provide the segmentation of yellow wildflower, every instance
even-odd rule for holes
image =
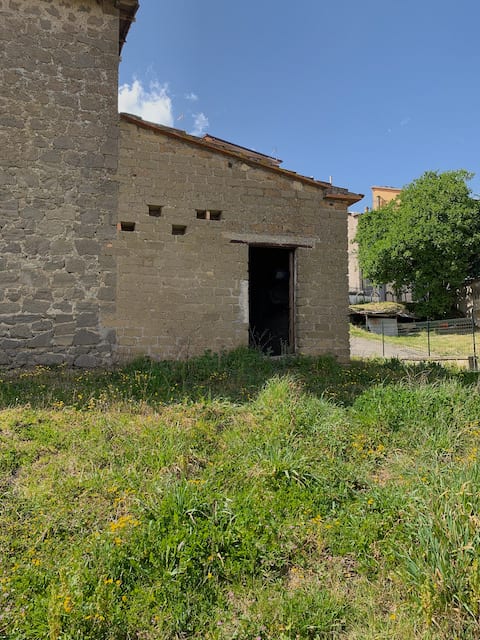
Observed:
[[[68,594],[64,599],[63,604],[64,611],[67,613],[69,613],[72,611],[73,607],[71,598]]]

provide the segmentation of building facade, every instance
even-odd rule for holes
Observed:
[[[115,312],[116,266],[114,259],[105,252],[105,246],[116,237],[117,198],[118,130],[117,99],[119,50],[138,3],[89,0],[0,0],[1,153],[0,158],[0,363],[13,366],[63,363],[85,366],[112,363],[115,334],[110,322]]]
[[[404,302],[411,301],[411,292],[406,292],[399,298],[395,293],[391,285],[387,284],[374,285],[368,279],[364,278],[358,259],[358,245],[355,240],[359,218],[364,214],[357,212],[348,212],[348,269],[349,299],[350,303],[365,302],[389,301]],[[372,196],[372,206],[373,210],[377,210],[393,200],[401,193],[401,189],[392,187],[380,186],[371,186]],[[365,213],[369,212],[367,207]]]
[[[250,343],[274,352],[332,353],[345,361],[348,357],[346,253],[346,207],[360,196],[280,168],[278,161],[207,136],[201,139],[124,114],[121,119],[119,173],[119,232],[111,251],[118,261],[117,336],[119,353],[129,357],[139,353],[172,358],[201,353],[206,349],[228,349]]]
[[[66,364],[80,366],[102,366],[143,353],[158,358],[177,358],[251,343],[272,352],[332,353],[342,360],[348,359],[346,210],[362,196],[282,169],[278,161],[209,136],[201,139],[130,116],[117,117],[118,55],[138,6],[137,0],[0,0],[1,30],[2,134],[0,225],[0,365]]]

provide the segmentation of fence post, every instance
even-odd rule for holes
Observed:
[[[472,307],[472,333],[473,355],[473,367],[475,371],[478,369],[477,364],[476,345],[475,330],[475,326],[474,311]]]
[[[427,344],[428,356],[429,358],[431,354],[430,347],[430,322],[428,316],[427,318]]]
[[[382,333],[382,357],[385,357],[385,346],[384,327],[384,322],[383,317],[381,321]]]

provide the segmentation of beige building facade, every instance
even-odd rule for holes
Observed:
[[[206,349],[222,350],[252,343],[273,352],[332,353],[342,360],[348,359],[348,339],[346,321],[346,210],[349,203],[360,198],[355,194],[281,169],[276,160],[206,136],[201,139],[124,114],[121,120],[119,172],[119,233],[111,251],[118,261],[117,316],[116,323],[119,353],[128,357],[141,353],[157,357],[175,358],[201,353]]]
[[[396,198],[401,193],[401,189],[393,187],[385,186],[371,186],[372,196],[372,207],[374,211],[384,206]]]
[[[363,301],[381,301],[388,300],[397,301],[393,288],[387,284],[379,285],[374,286],[364,277],[358,261],[358,245],[355,241],[359,219],[362,213],[356,212],[348,212],[348,275],[349,297],[351,303]],[[372,196],[372,207],[375,211],[393,200],[401,193],[401,189],[387,186],[371,186]],[[406,301],[412,299],[409,293],[404,296]],[[369,212],[367,207],[365,212]]]
[[[184,358],[210,349],[217,351],[251,343],[271,352],[332,353],[343,361],[348,360],[347,301],[347,208],[362,196],[282,169],[277,160],[209,136],[201,139],[124,114],[119,121],[117,106],[119,52],[138,7],[137,0],[0,0],[2,75],[2,137],[0,223],[0,365],[63,364],[100,367],[144,353],[156,358]]]

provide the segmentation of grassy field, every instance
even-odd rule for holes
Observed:
[[[221,356],[209,355],[183,363],[139,362],[120,370],[105,373],[39,369],[14,376],[5,374],[0,387],[0,639],[96,640],[203,639],[219,640],[412,639],[473,640],[480,637],[480,461],[480,400],[475,373],[447,371],[436,365],[408,367],[394,361],[383,364],[356,362],[345,368],[328,359],[296,358],[272,361],[252,351],[241,350]]]
[[[430,337],[430,348],[432,355],[451,357],[466,357],[473,354],[473,339],[471,333],[464,335],[460,334],[440,335],[431,332]],[[417,349],[426,353],[428,346],[427,332],[424,331],[414,335],[394,337],[395,336],[384,336],[385,342],[396,346]],[[369,332],[357,326],[351,325],[350,330],[351,336],[382,342],[382,335]],[[480,337],[477,333],[476,338],[476,345],[477,353],[480,353]]]

